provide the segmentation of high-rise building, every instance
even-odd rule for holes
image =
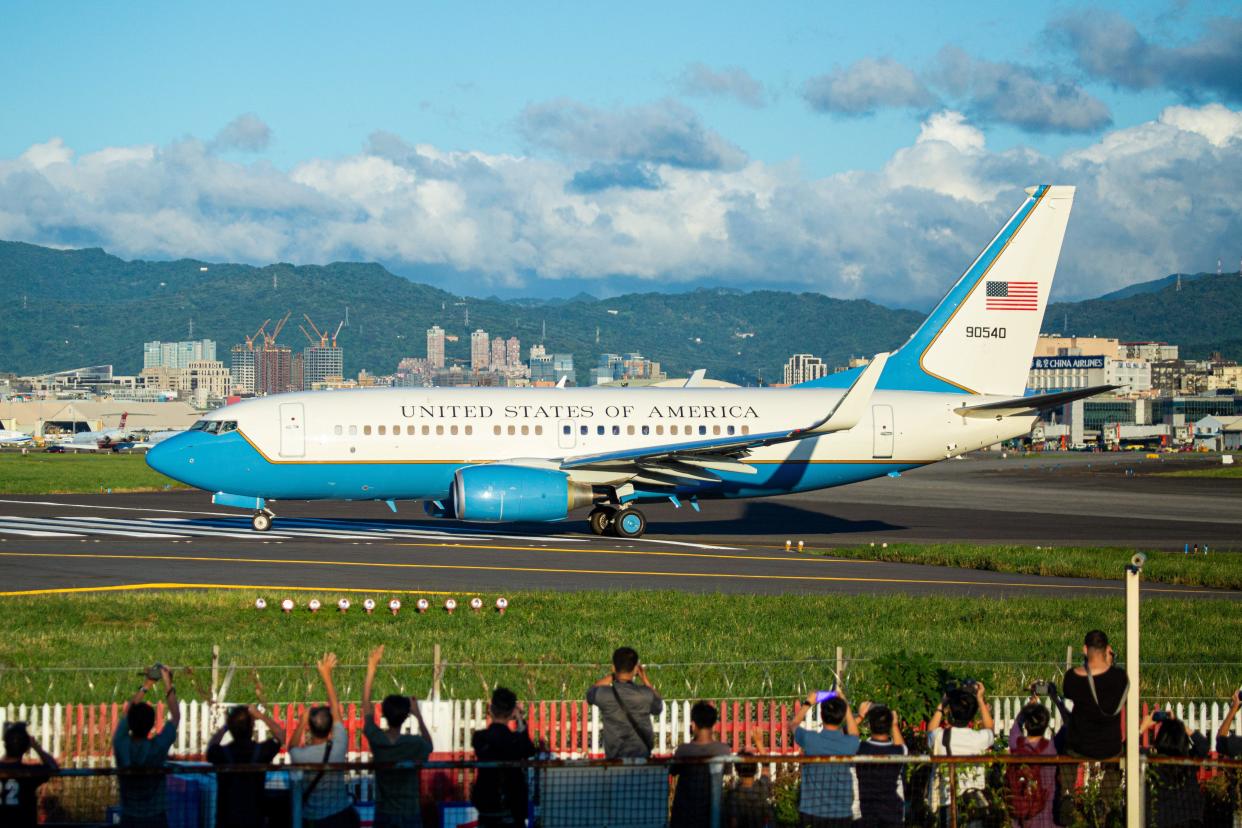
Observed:
[[[505,341],[502,336],[497,336],[491,339],[490,348],[490,364],[491,370],[499,372],[505,370],[507,366]]]
[[[304,352],[299,353],[292,353],[290,364],[290,374],[289,391],[298,391],[305,390],[304,379],[304,371],[305,361]]]
[[[489,337],[486,331],[479,329],[471,333],[471,369],[476,372],[488,371],[490,354],[489,347]]]
[[[232,390],[236,393],[243,394],[252,394],[256,393],[257,366],[256,351],[244,345],[237,345],[232,348],[231,353],[230,381]]]
[[[176,369],[188,367],[191,361],[214,361],[216,357],[216,343],[212,340],[204,339],[191,341],[167,342],[156,341],[144,342],[143,355],[143,368],[171,368]]]
[[[343,352],[341,348],[334,346],[320,346],[316,345],[305,348],[302,355],[302,382],[301,387],[305,390],[313,390],[316,384],[321,384],[332,378],[339,380],[343,378]]]
[[[617,381],[630,380],[642,380],[657,382],[668,378],[660,369],[660,363],[649,360],[638,353],[628,353],[624,355],[606,353],[599,355],[597,366],[591,369],[591,384],[596,385]]]
[[[293,390],[292,381],[292,352],[290,347],[272,344],[255,351],[256,365],[255,394],[277,394]]]
[[[211,399],[222,399],[228,394],[230,382],[230,372],[218,360],[194,360],[181,373],[179,390],[194,398],[195,402],[202,404]]]
[[[785,385],[793,385],[827,376],[829,367],[820,359],[810,354],[794,354],[784,367],[783,379]]]
[[[434,370],[445,368],[445,331],[437,325],[433,325],[427,332],[427,361],[430,368]]]
[[[520,340],[514,336],[506,340],[505,357],[506,368],[512,371],[520,369],[522,365]]]

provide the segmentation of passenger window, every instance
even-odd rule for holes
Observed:
[[[350,436],[357,436],[358,431],[356,425],[350,425],[348,428],[348,432]]]
[[[494,425],[493,430],[493,434],[497,436],[501,435],[502,429],[500,425]]]
[[[671,425],[670,428],[670,434],[673,435],[677,435],[678,433],[678,426],[676,425]]]
[[[537,436],[542,435],[543,431],[541,425],[536,425],[535,428],[535,433]]]
[[[524,437],[529,434],[529,425],[521,425],[521,433]]]
[[[700,425],[698,430],[699,435],[706,435],[707,431],[706,425]]]
[[[727,427],[727,434],[731,436],[735,434],[735,426],[731,425],[730,425],[728,426]]]
[[[720,435],[721,431],[721,427],[718,425],[714,425],[712,428],[713,435]]]
[[[620,426],[614,424],[612,427],[612,436],[620,436]]]
[[[334,428],[334,434],[338,436],[343,435],[343,427],[340,425],[336,425]]]
[[[457,435],[458,433],[458,426],[456,425],[451,425],[450,428],[450,434],[453,435]]]
[[[741,428],[741,433],[744,435],[750,435],[750,427],[747,425],[742,425]]]
[[[572,434],[572,427],[569,425],[563,425],[563,434],[568,435]]]
[[[516,433],[516,429],[514,425],[510,424],[507,428],[507,434],[511,436]]]
[[[627,435],[632,437],[635,433],[635,426],[631,425],[627,425]]]
[[[598,425],[597,428],[597,435],[604,435],[605,431],[605,427],[602,425]]]
[[[588,434],[588,426],[584,425],[580,425],[580,434],[584,436]]]
[[[401,434],[401,429],[399,425],[394,425],[391,432],[393,436],[397,436]]]
[[[472,435],[473,432],[472,425],[467,425],[463,428],[466,435]]]
[[[369,425],[365,425],[363,428],[363,434],[369,436],[372,432],[372,427]]]
[[[436,428],[436,434],[439,435],[443,435],[444,433],[444,426],[442,425],[437,425]]]
[[[378,435],[382,436],[386,434],[386,427],[383,425],[379,425],[377,428]]]
[[[406,431],[407,435],[412,436],[416,434],[416,429],[414,425],[407,425]]]
[[[430,434],[430,428],[428,425],[424,424],[421,429],[421,433],[425,436]]]
[[[657,425],[656,428],[656,434],[659,435],[663,435],[664,431],[664,429],[663,425]]]
[[[643,425],[641,428],[641,433],[645,436],[650,434],[650,425]]]

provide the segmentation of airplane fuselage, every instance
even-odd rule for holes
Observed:
[[[215,434],[203,427],[165,441],[163,464],[176,468],[175,477],[202,489],[272,499],[441,500],[449,496],[455,472],[461,467],[498,462],[556,469],[560,459],[631,448],[795,429],[810,425],[844,395],[844,389],[795,388],[785,389],[450,389],[430,388],[291,393],[242,402],[211,413]],[[743,462],[756,470],[753,474],[713,471],[718,480],[683,481],[675,491],[704,498],[765,496],[835,486],[924,465],[1029,432],[1034,417],[972,420],[953,413],[955,408],[987,398],[965,394],[876,391],[864,420],[851,430],[805,440],[756,448]],[[574,471],[574,480],[600,486],[617,478],[607,471]],[[637,500],[666,499],[666,491],[644,492],[640,484],[634,493]]]

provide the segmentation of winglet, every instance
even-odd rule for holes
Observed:
[[[852,429],[862,419],[890,355],[887,351],[877,354],[861,373],[829,414],[817,424],[801,432],[807,434],[821,434]]]
[[[706,372],[706,369],[701,368],[693,371],[691,375],[682,386],[686,388],[697,387],[702,387]]]

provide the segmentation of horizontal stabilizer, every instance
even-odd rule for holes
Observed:
[[[1011,416],[1031,415],[1043,410],[1058,407],[1067,403],[1101,394],[1122,387],[1115,385],[1101,385],[1081,389],[1008,399],[975,405],[959,407],[954,412],[961,416],[972,418],[999,418]]]

